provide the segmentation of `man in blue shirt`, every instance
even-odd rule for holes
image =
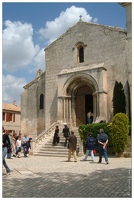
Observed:
[[[24,155],[24,157],[27,157],[28,148],[28,144],[29,138],[28,139],[27,134],[24,134],[24,137],[22,139],[22,143]]]
[[[104,154],[105,161],[108,165],[109,164],[108,160],[107,151],[106,147],[108,142],[108,138],[107,134],[105,134],[103,129],[100,129],[100,132],[97,138],[98,139],[99,147],[99,159],[98,163],[101,163],[102,161],[102,154]]]

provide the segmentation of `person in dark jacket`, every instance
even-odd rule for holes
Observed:
[[[94,138],[92,137],[92,133],[87,133],[87,137],[85,142],[86,152],[85,159],[84,157],[83,161],[87,160],[87,158],[89,154],[90,151],[92,161],[94,161],[94,155],[93,151],[96,147],[96,143]]]
[[[68,143],[68,150],[69,148],[68,153],[68,158],[67,162],[70,162],[71,157],[71,153],[73,153],[74,157],[74,162],[77,162],[76,152],[77,138],[74,134],[74,132],[72,129],[70,136],[69,134]]]
[[[10,170],[5,160],[5,158],[7,154],[7,148],[11,145],[10,142],[9,136],[6,134],[5,130],[3,130],[2,141],[2,161],[8,175],[9,173],[10,175]]]
[[[59,126],[57,124],[56,126],[53,139],[53,145],[57,145],[58,142],[59,144]]]
[[[108,160],[107,151],[106,147],[108,142],[108,138],[107,134],[105,134],[103,129],[100,129],[100,132],[97,138],[98,139],[99,147],[99,159],[98,163],[101,163],[102,161],[102,155],[104,154],[105,161],[108,165],[109,164]]]
[[[70,132],[68,127],[65,123],[63,130],[63,135],[65,138],[64,146],[66,147],[67,144],[67,140],[70,134]]]

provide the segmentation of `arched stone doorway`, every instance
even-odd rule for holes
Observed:
[[[88,113],[90,109],[93,114],[93,102],[92,89],[88,86],[84,85],[79,88],[78,89],[75,95],[75,104],[76,120],[76,126],[79,126],[83,124],[87,124],[87,113]],[[92,120],[93,122],[93,117]]]
[[[96,110],[96,95],[95,93],[98,89],[96,82],[90,75],[80,74],[82,75],[73,76],[69,79],[67,81],[64,88],[65,96],[63,105],[65,112],[67,111],[68,115],[65,116],[70,116],[70,118],[66,117],[68,118],[65,117],[66,121],[73,126],[79,126],[83,124],[87,124],[87,113],[88,113],[90,109],[94,115],[94,119],[97,115]]]

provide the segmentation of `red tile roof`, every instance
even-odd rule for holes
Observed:
[[[9,110],[16,111],[20,112],[21,110],[20,106],[15,105],[13,104],[9,104],[3,103],[2,105],[2,109],[5,110]]]

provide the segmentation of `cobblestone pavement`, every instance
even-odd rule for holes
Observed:
[[[67,158],[65,157],[51,157],[35,156],[31,155],[27,158],[23,157],[20,158],[6,159],[6,161],[11,170],[10,176],[5,175],[5,168],[2,169],[2,197],[5,198],[51,198],[91,198],[93,197],[100,198],[104,197],[111,198],[125,197],[128,198],[132,197],[131,186],[132,177],[131,172],[132,165],[131,158],[125,158],[109,157],[109,165],[105,164],[104,160],[103,158],[102,164],[98,163],[98,156],[95,157],[95,162],[90,161],[90,155],[87,161],[81,161],[83,157],[78,157],[78,162],[73,162],[73,157],[71,162],[66,162]]]

